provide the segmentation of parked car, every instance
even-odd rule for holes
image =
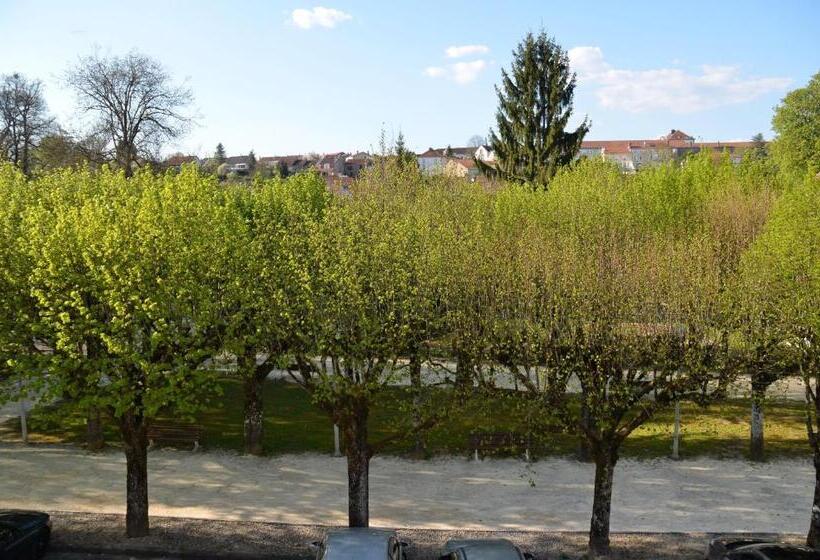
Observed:
[[[507,539],[475,539],[473,540],[450,540],[445,545],[445,553],[438,560],[530,560],[534,558],[531,554],[523,552]]]
[[[797,546],[757,539],[742,538],[744,539],[715,539],[710,542],[707,551],[706,560],[820,560],[820,551],[814,550],[804,546]]]
[[[50,520],[48,514],[40,512],[16,510],[0,510],[0,557],[4,560],[33,560],[41,558],[45,554],[50,538]]]
[[[310,544],[316,551],[316,560],[405,560],[405,550],[407,544],[399,540],[395,531],[378,529],[362,528],[347,528],[329,531],[323,541]]]

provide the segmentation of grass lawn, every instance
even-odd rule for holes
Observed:
[[[265,451],[271,454],[302,452],[331,452],[333,448],[332,426],[327,416],[311,402],[310,397],[299,387],[289,383],[268,381],[265,387]],[[736,399],[705,409],[689,403],[682,404],[682,456],[743,457],[748,449],[750,405],[748,399]],[[432,454],[470,454],[468,439],[472,430],[502,431],[507,430],[522,430],[522,412],[507,399],[501,397],[489,402],[470,402],[449,417],[447,421],[428,433],[426,438],[428,449]],[[222,379],[222,396],[213,400],[195,419],[205,427],[204,444],[206,448],[242,450],[242,392],[240,383],[233,379]],[[768,456],[809,456],[804,420],[803,403],[796,401],[772,400],[766,404],[765,431]],[[37,442],[83,442],[84,418],[59,407],[53,407],[48,411],[34,411],[29,421],[30,440]],[[633,433],[624,444],[621,457],[648,458],[666,457],[670,454],[673,417],[672,409],[661,413]],[[396,404],[408,398],[403,388],[390,389],[396,394],[378,406],[371,412],[371,440],[376,441],[392,433],[397,423],[403,420],[408,413]],[[575,438],[564,434],[546,433],[533,444],[535,456],[573,454],[577,444]],[[0,440],[19,439],[19,421],[13,420],[0,426]],[[397,440],[386,447],[385,453],[402,454],[412,449],[411,441]],[[105,426],[107,442],[118,442],[118,436],[113,425]]]

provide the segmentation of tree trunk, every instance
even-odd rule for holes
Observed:
[[[610,550],[610,517],[614,468],[617,461],[617,452],[609,449],[602,449],[594,451],[595,461],[595,475],[593,509],[589,537],[589,552],[590,558],[603,558],[608,557]]]
[[[355,411],[345,427],[345,438],[348,474],[349,510],[349,527],[369,527],[369,465],[371,453],[368,441],[368,431],[367,427],[368,411],[366,403],[357,403]]]
[[[424,436],[418,429],[422,421],[421,414],[422,389],[421,368],[421,361],[417,351],[411,353],[410,362],[410,378],[413,396],[413,423],[415,431],[415,440],[414,453],[416,456],[423,457],[426,451]]]
[[[751,416],[750,439],[750,459],[753,461],[763,461],[765,458],[764,445],[764,405],[767,386],[759,383],[755,383],[754,376],[752,379],[752,401]]]
[[[256,352],[255,348],[248,348],[237,357],[237,370],[243,380],[244,392],[244,415],[243,424],[245,453],[258,456],[263,455],[264,427],[264,403],[263,396],[264,382],[267,377],[268,369],[263,365],[257,367]]]
[[[255,373],[245,378],[244,385],[245,394],[244,413],[244,430],[245,452],[252,455],[261,456],[263,453],[263,438],[264,434],[263,415],[263,396],[264,380],[266,376],[261,376]]]
[[[820,550],[820,452],[815,450],[814,455],[815,477],[815,487],[812,508],[810,526],[807,538],[807,546]]]
[[[101,415],[99,409],[95,408],[91,408],[87,413],[86,424],[86,439],[87,449],[94,452],[99,451],[104,447],[105,443],[102,428]]]
[[[459,396],[459,399],[462,403],[466,398],[466,394],[469,388],[472,384],[472,363],[470,357],[460,351],[457,355],[455,387],[456,392]]]
[[[129,411],[120,419],[121,430],[126,458],[127,475],[126,488],[126,498],[127,502],[126,515],[126,537],[140,537],[147,536],[149,531],[148,506],[147,445],[146,425],[142,415]]]
[[[578,439],[578,446],[576,452],[577,460],[581,462],[589,462],[593,459],[587,437],[582,433]],[[586,403],[586,399],[582,396],[581,410],[580,415],[582,424],[590,430],[592,427],[592,420],[589,408]]]

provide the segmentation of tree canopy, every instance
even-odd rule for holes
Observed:
[[[806,174],[815,174],[820,172],[820,71],[811,78],[807,85],[789,92],[775,109],[775,113],[772,120],[772,127],[777,134],[772,149],[774,157],[784,171],[800,178]]]

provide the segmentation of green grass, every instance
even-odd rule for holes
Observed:
[[[265,386],[265,451],[269,454],[308,452],[331,453],[333,444],[332,426],[326,414],[315,406],[301,388],[290,383],[268,381]],[[704,409],[692,404],[682,404],[682,456],[744,457],[748,448],[750,405],[748,399],[736,399]],[[472,430],[522,430],[524,412],[509,399],[502,396],[488,402],[472,401],[450,414],[445,422],[429,432],[426,437],[428,450],[433,454],[469,454],[468,438]],[[195,419],[205,427],[204,446],[210,448],[242,450],[242,387],[236,379],[222,379],[222,396],[214,399]],[[802,402],[773,400],[767,403],[765,429],[768,456],[809,456]],[[666,409],[628,437],[622,449],[621,457],[648,458],[667,457],[670,453],[672,432],[673,412]],[[83,442],[84,417],[58,406],[48,410],[34,411],[29,422],[31,440],[45,442]],[[406,389],[390,388],[390,396],[372,410],[370,427],[371,441],[377,441],[393,433],[398,423],[406,419],[407,412],[398,404],[407,402]],[[572,455],[577,445],[577,439],[565,434],[533,429],[543,434],[533,444],[535,456]],[[383,452],[390,454],[405,454],[412,448],[412,442],[405,440],[395,440]],[[9,421],[0,429],[0,439],[11,440],[19,434],[18,421]],[[108,442],[118,442],[118,436],[114,426],[107,423],[104,430]]]

